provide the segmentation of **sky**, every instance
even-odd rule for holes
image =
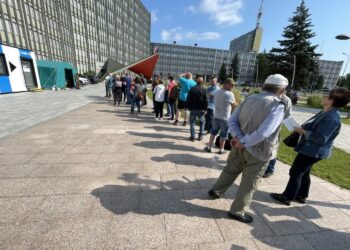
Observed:
[[[258,12],[261,4],[261,0],[141,0],[151,14],[151,42],[158,42],[171,43],[174,41],[182,45],[192,45],[196,43],[201,47],[215,48],[220,49],[228,49],[230,41],[254,29],[256,25]],[[344,61],[343,68],[341,74],[342,76],[347,61],[350,57],[350,40],[336,40],[335,36],[341,34],[346,34],[350,36],[350,0],[305,0],[306,5],[309,9],[313,26],[313,30],[317,35],[311,40],[314,45],[319,45],[316,51],[323,54],[321,59],[327,60]],[[264,31],[263,38],[260,51],[267,50],[278,46],[278,40],[282,39],[283,29],[289,24],[288,19],[293,16],[297,6],[301,4],[301,0],[264,0],[263,13],[261,21],[261,25]],[[350,74],[350,62],[345,72]],[[342,54],[345,53],[349,56]]]

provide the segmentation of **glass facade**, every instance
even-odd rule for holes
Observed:
[[[322,60],[318,60],[319,72],[319,74],[323,76],[324,78],[324,86],[322,87],[326,87],[330,89],[335,87],[337,83],[343,65],[343,61],[336,61]]]
[[[186,46],[173,44],[155,43],[151,43],[151,48],[153,52],[157,47],[159,55],[159,60],[154,73],[165,75],[170,73],[175,76],[181,73],[188,72],[195,74],[199,74],[207,76],[210,76],[214,74],[218,74],[223,63],[227,66],[227,71],[229,75],[232,60],[235,55],[235,52],[228,50],[223,50],[190,46]],[[256,52],[237,52],[239,60],[239,73],[238,84],[254,82],[255,69],[257,56]]]
[[[109,0],[57,0],[53,1],[43,0],[0,0],[0,42],[7,45],[23,48],[34,51],[39,59],[49,60],[66,61],[73,63],[77,68],[79,72],[85,72],[91,70],[96,71],[109,57],[123,64],[129,64],[149,56],[150,48],[150,14],[140,0],[125,0],[121,1]]]

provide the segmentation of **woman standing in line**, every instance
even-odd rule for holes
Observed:
[[[156,119],[158,120],[162,120],[163,116],[163,110],[165,95],[165,87],[162,80],[159,80],[159,82],[156,86],[153,91],[155,100],[155,107]]]

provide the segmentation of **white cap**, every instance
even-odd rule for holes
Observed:
[[[268,76],[264,83],[265,84],[269,84],[278,86],[282,86],[283,87],[288,86],[288,79],[283,76],[284,75],[279,74],[276,74]]]

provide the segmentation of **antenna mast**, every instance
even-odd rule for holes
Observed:
[[[263,0],[261,0],[261,3],[257,18],[257,21],[256,28],[261,28],[261,21],[263,13]]]

